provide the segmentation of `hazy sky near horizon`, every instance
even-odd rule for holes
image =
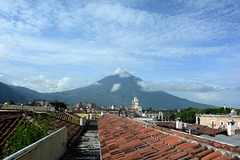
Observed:
[[[27,87],[42,92],[53,92],[67,90],[92,84],[104,77],[114,72],[128,71],[145,80],[141,85],[145,90],[153,91],[163,90],[174,95],[194,101],[220,106],[232,104],[233,107],[240,108],[240,1],[234,0],[80,0],[25,0],[21,1],[11,0],[0,0],[0,81],[4,83]]]

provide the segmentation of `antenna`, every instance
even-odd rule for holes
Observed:
[[[134,98],[135,96],[135,91],[134,93]]]

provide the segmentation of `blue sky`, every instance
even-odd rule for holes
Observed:
[[[35,1],[31,0],[25,1],[0,0],[0,81],[9,84],[24,86],[42,92],[51,92],[67,90],[92,84],[115,71],[120,72],[126,70],[145,80],[140,84],[144,89],[149,91],[162,90],[180,97],[189,99],[193,101],[221,106],[226,104],[240,109],[240,2],[236,0],[129,0],[74,0],[47,0]]]

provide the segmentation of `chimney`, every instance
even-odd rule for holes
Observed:
[[[176,120],[176,129],[182,129],[182,120],[179,116]]]
[[[228,121],[228,125],[227,130],[228,136],[236,135],[235,134],[235,123],[233,119],[231,119]]]

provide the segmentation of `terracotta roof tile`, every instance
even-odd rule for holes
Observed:
[[[214,152],[210,154],[209,154],[202,158],[202,160],[211,160],[215,158],[220,157],[222,155],[220,151],[215,151],[217,152]]]
[[[152,157],[156,155],[157,153],[158,152],[150,147],[144,147],[146,148],[142,148],[137,151],[141,154],[142,157],[146,159],[146,157]]]
[[[194,156],[195,155],[207,149],[207,147],[203,146],[201,147],[200,147],[196,149],[193,149],[191,148],[184,151]]]
[[[105,153],[107,154],[103,154],[102,157],[103,160],[111,160],[111,154],[109,153]]]
[[[198,146],[198,144],[189,142],[181,144],[175,147],[178,149],[185,150],[189,148],[197,148]]]
[[[185,152],[180,152],[176,154],[171,156],[170,157],[171,160],[175,160],[183,157],[187,155],[187,153]]]
[[[156,148],[158,151],[160,153],[165,152],[171,149],[172,149],[172,147],[168,145],[164,145],[166,146],[162,147],[158,150],[158,148]]]
[[[133,152],[125,155],[126,158],[130,160],[141,160],[142,158],[140,154],[136,151],[137,152]]]
[[[154,147],[152,148],[156,147],[157,148],[165,145],[165,143],[161,141],[159,141],[150,145],[152,146],[150,147]]]
[[[108,153],[109,151],[109,150],[108,146],[104,146],[106,147],[101,147],[101,153],[104,154]]]
[[[167,143],[170,144],[168,145],[174,146],[174,147],[178,145],[186,142],[187,141],[180,140],[182,139],[176,139],[178,140],[173,140]]]
[[[194,159],[199,158],[207,158],[212,156],[216,158],[222,156],[222,152],[215,153],[213,149],[209,149],[201,144],[204,143],[214,147],[223,148],[230,151],[237,152],[237,148],[226,145],[221,144],[220,146],[212,141],[193,136],[182,132],[178,132],[164,128],[153,126],[144,122],[140,122],[120,117],[113,115],[105,115],[99,119],[99,134],[101,146],[101,148],[106,146],[110,149],[108,152],[112,154],[112,159],[155,159],[190,159],[194,156]],[[104,148],[103,151],[108,151]],[[198,143],[198,141],[202,143]]]
[[[166,159],[172,156],[173,155],[177,154],[178,153],[176,149],[173,149],[166,152],[167,153],[161,154],[165,159]]]
[[[222,155],[218,157],[213,159],[214,160],[228,160],[232,158],[227,154],[223,154],[225,155]]]
[[[197,158],[190,158],[192,159],[188,159],[191,160],[200,160]]]
[[[196,157],[201,158],[213,152],[213,149],[210,149],[206,150],[197,154],[196,153]]]
[[[113,160],[114,159],[119,159],[117,160],[122,159],[126,159],[125,154],[123,153],[119,153],[111,156]]]

